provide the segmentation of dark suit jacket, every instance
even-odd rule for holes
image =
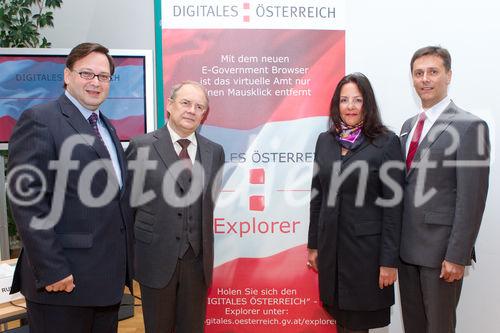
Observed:
[[[405,262],[422,266],[439,268],[444,259],[457,264],[470,265],[474,245],[479,229],[485,205],[488,188],[490,143],[487,124],[477,117],[459,108],[452,102],[440,116],[420,143],[412,164],[427,159],[436,165],[428,167],[424,174],[415,168],[411,169],[406,176],[404,211],[401,244],[401,257]],[[402,149],[405,155],[408,136],[418,116],[406,120],[402,127],[401,134]],[[428,200],[420,204],[417,194],[424,191],[433,195]],[[464,161],[466,165],[456,166],[456,161]]]
[[[332,133],[324,132],[318,137],[315,153],[315,173],[312,180],[312,194],[310,206],[310,219],[308,248],[318,249],[318,265],[320,296],[322,302],[331,305],[336,297],[342,310],[376,310],[391,306],[394,302],[394,291],[392,286],[379,290],[379,266],[398,267],[401,214],[401,199],[391,206],[385,208],[375,204],[377,197],[391,199],[394,195],[394,191],[381,180],[381,168],[384,163],[390,161],[402,162],[399,138],[393,133],[382,135],[371,143],[367,140],[357,149],[345,157],[341,164],[341,172],[348,175],[336,189],[334,184],[340,182],[339,170],[333,167],[341,162],[341,148]],[[403,174],[402,169],[392,168],[388,174],[396,187],[402,188]],[[358,183],[366,184],[366,194],[359,207],[355,203],[359,191]],[[361,181],[362,177],[359,168],[349,174],[349,168],[354,167],[361,163],[367,173],[366,182]],[[334,283],[338,277],[338,284]]]
[[[47,183],[44,193],[39,177],[31,182],[22,183],[25,191],[32,191],[34,196],[42,194],[41,200],[29,206],[22,206],[10,199],[13,216],[24,246],[17,264],[13,281],[12,292],[21,291],[26,298],[34,302],[49,304],[87,306],[105,306],[119,303],[122,297],[125,281],[130,286],[132,274],[131,268],[132,252],[130,231],[131,227],[131,212],[126,192],[118,190],[110,202],[102,207],[89,207],[79,198],[78,185],[83,169],[91,163],[110,158],[108,152],[103,143],[96,138],[93,144],[79,144],[74,147],[71,158],[79,164],[76,169],[69,172],[67,185],[58,199],[55,195],[57,186],[61,186],[61,182],[56,180],[56,171],[48,168],[49,162],[60,159],[61,147],[68,138],[73,136],[82,139],[81,134],[95,136],[91,126],[71,101],[64,94],[58,100],[33,107],[24,112],[17,123],[10,141],[8,168],[10,172],[18,166],[29,165],[40,170]],[[58,200],[64,200],[62,214],[53,227],[45,230],[37,230],[29,226],[33,217],[46,217]],[[93,177],[90,189],[94,197],[100,196],[108,181],[116,183],[116,176],[109,177],[101,168]],[[71,293],[61,292],[45,292],[44,287],[64,278],[71,274],[74,278],[75,288]],[[101,114],[101,118],[108,129],[115,144],[123,178],[126,174],[123,150],[114,129],[107,118]],[[14,185],[20,174],[16,173],[11,177],[10,189],[14,194],[19,195]]]
[[[149,147],[148,160],[157,161],[157,167],[153,170],[147,171],[143,193],[152,190],[156,195],[155,199],[141,205],[136,209],[134,230],[135,240],[135,277],[140,283],[152,288],[161,288],[165,287],[175,271],[181,242],[180,231],[175,228],[177,224],[170,222],[176,219],[180,219],[182,214],[182,207],[175,207],[167,203],[162,192],[163,177],[169,177],[181,191],[188,191],[184,184],[174,177],[169,169],[179,158],[174,148],[168,129],[165,126],[157,130],[132,140],[126,152],[128,161],[136,159],[138,149],[142,147]],[[207,286],[211,285],[214,253],[213,244],[214,240],[213,231],[213,213],[215,201],[221,189],[222,173],[224,162],[224,152],[221,146],[196,133],[198,149],[204,173],[202,200],[202,250],[205,282]],[[173,187],[170,191],[176,191]]]

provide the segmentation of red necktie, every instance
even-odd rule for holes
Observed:
[[[410,170],[412,162],[416,153],[419,143],[423,128],[426,117],[425,113],[423,112],[419,115],[419,119],[412,137],[409,148],[407,156],[406,161],[407,170]]]
[[[191,170],[192,164],[192,162],[188,152],[187,148],[191,142],[189,139],[179,139],[177,141],[181,147],[181,150],[179,154],[179,158],[182,160],[185,160],[187,167],[188,165]]]

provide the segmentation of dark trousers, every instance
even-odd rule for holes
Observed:
[[[118,314],[120,303],[112,306],[94,307],[66,306],[35,303],[27,300],[27,311],[30,333],[116,333],[118,325]]]
[[[353,330],[340,326],[342,325],[337,324],[337,333],[368,333],[369,331],[368,329],[364,330]]]
[[[169,282],[166,287],[160,289],[152,288],[140,284],[145,330],[146,333],[171,333],[175,331],[177,333],[199,333],[204,332],[204,322],[206,313],[207,289],[204,279],[202,255],[195,257],[191,246],[184,256],[178,260],[176,268],[172,278]]]
[[[403,320],[405,331],[407,333],[454,333],[456,324],[456,309],[459,301],[463,279],[449,283],[439,278],[441,270],[441,268],[431,268],[413,265],[402,262],[398,271],[399,275],[399,282]]]

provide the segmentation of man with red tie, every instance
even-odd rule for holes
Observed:
[[[406,180],[400,254],[402,261],[399,271],[401,300],[405,333],[455,333],[456,310],[459,300],[465,268],[475,258],[474,245],[479,229],[485,205],[488,188],[490,143],[487,124],[481,119],[457,107],[447,94],[448,86],[452,77],[450,54],[445,48],[431,46],[418,49],[411,59],[411,71],[414,87],[421,101],[420,113],[404,122],[401,132],[402,147],[406,157]]]

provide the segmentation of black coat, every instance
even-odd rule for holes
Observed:
[[[397,267],[399,260],[399,250],[402,209],[401,199],[394,205],[386,208],[374,203],[379,198],[391,199],[394,195],[393,187],[398,187],[401,192],[404,177],[401,151],[399,138],[392,132],[380,136],[372,142],[366,140],[355,150],[351,152],[342,160],[340,146],[331,132],[323,132],[318,138],[315,151],[315,172],[313,176],[310,209],[310,221],[308,243],[308,248],[318,250],[318,262],[320,297],[322,302],[331,305],[336,297],[341,309],[350,310],[370,311],[385,308],[394,304],[394,287],[390,286],[380,290],[378,284],[380,266]],[[389,161],[399,162],[400,168],[389,169],[388,175],[394,181],[391,187],[381,180],[381,168],[384,163]],[[356,197],[361,193],[357,186],[366,184],[365,196],[358,198],[360,205],[356,205]],[[361,180],[366,171],[366,181]],[[343,182],[339,174],[346,176]],[[338,278],[338,291],[335,283]]]

